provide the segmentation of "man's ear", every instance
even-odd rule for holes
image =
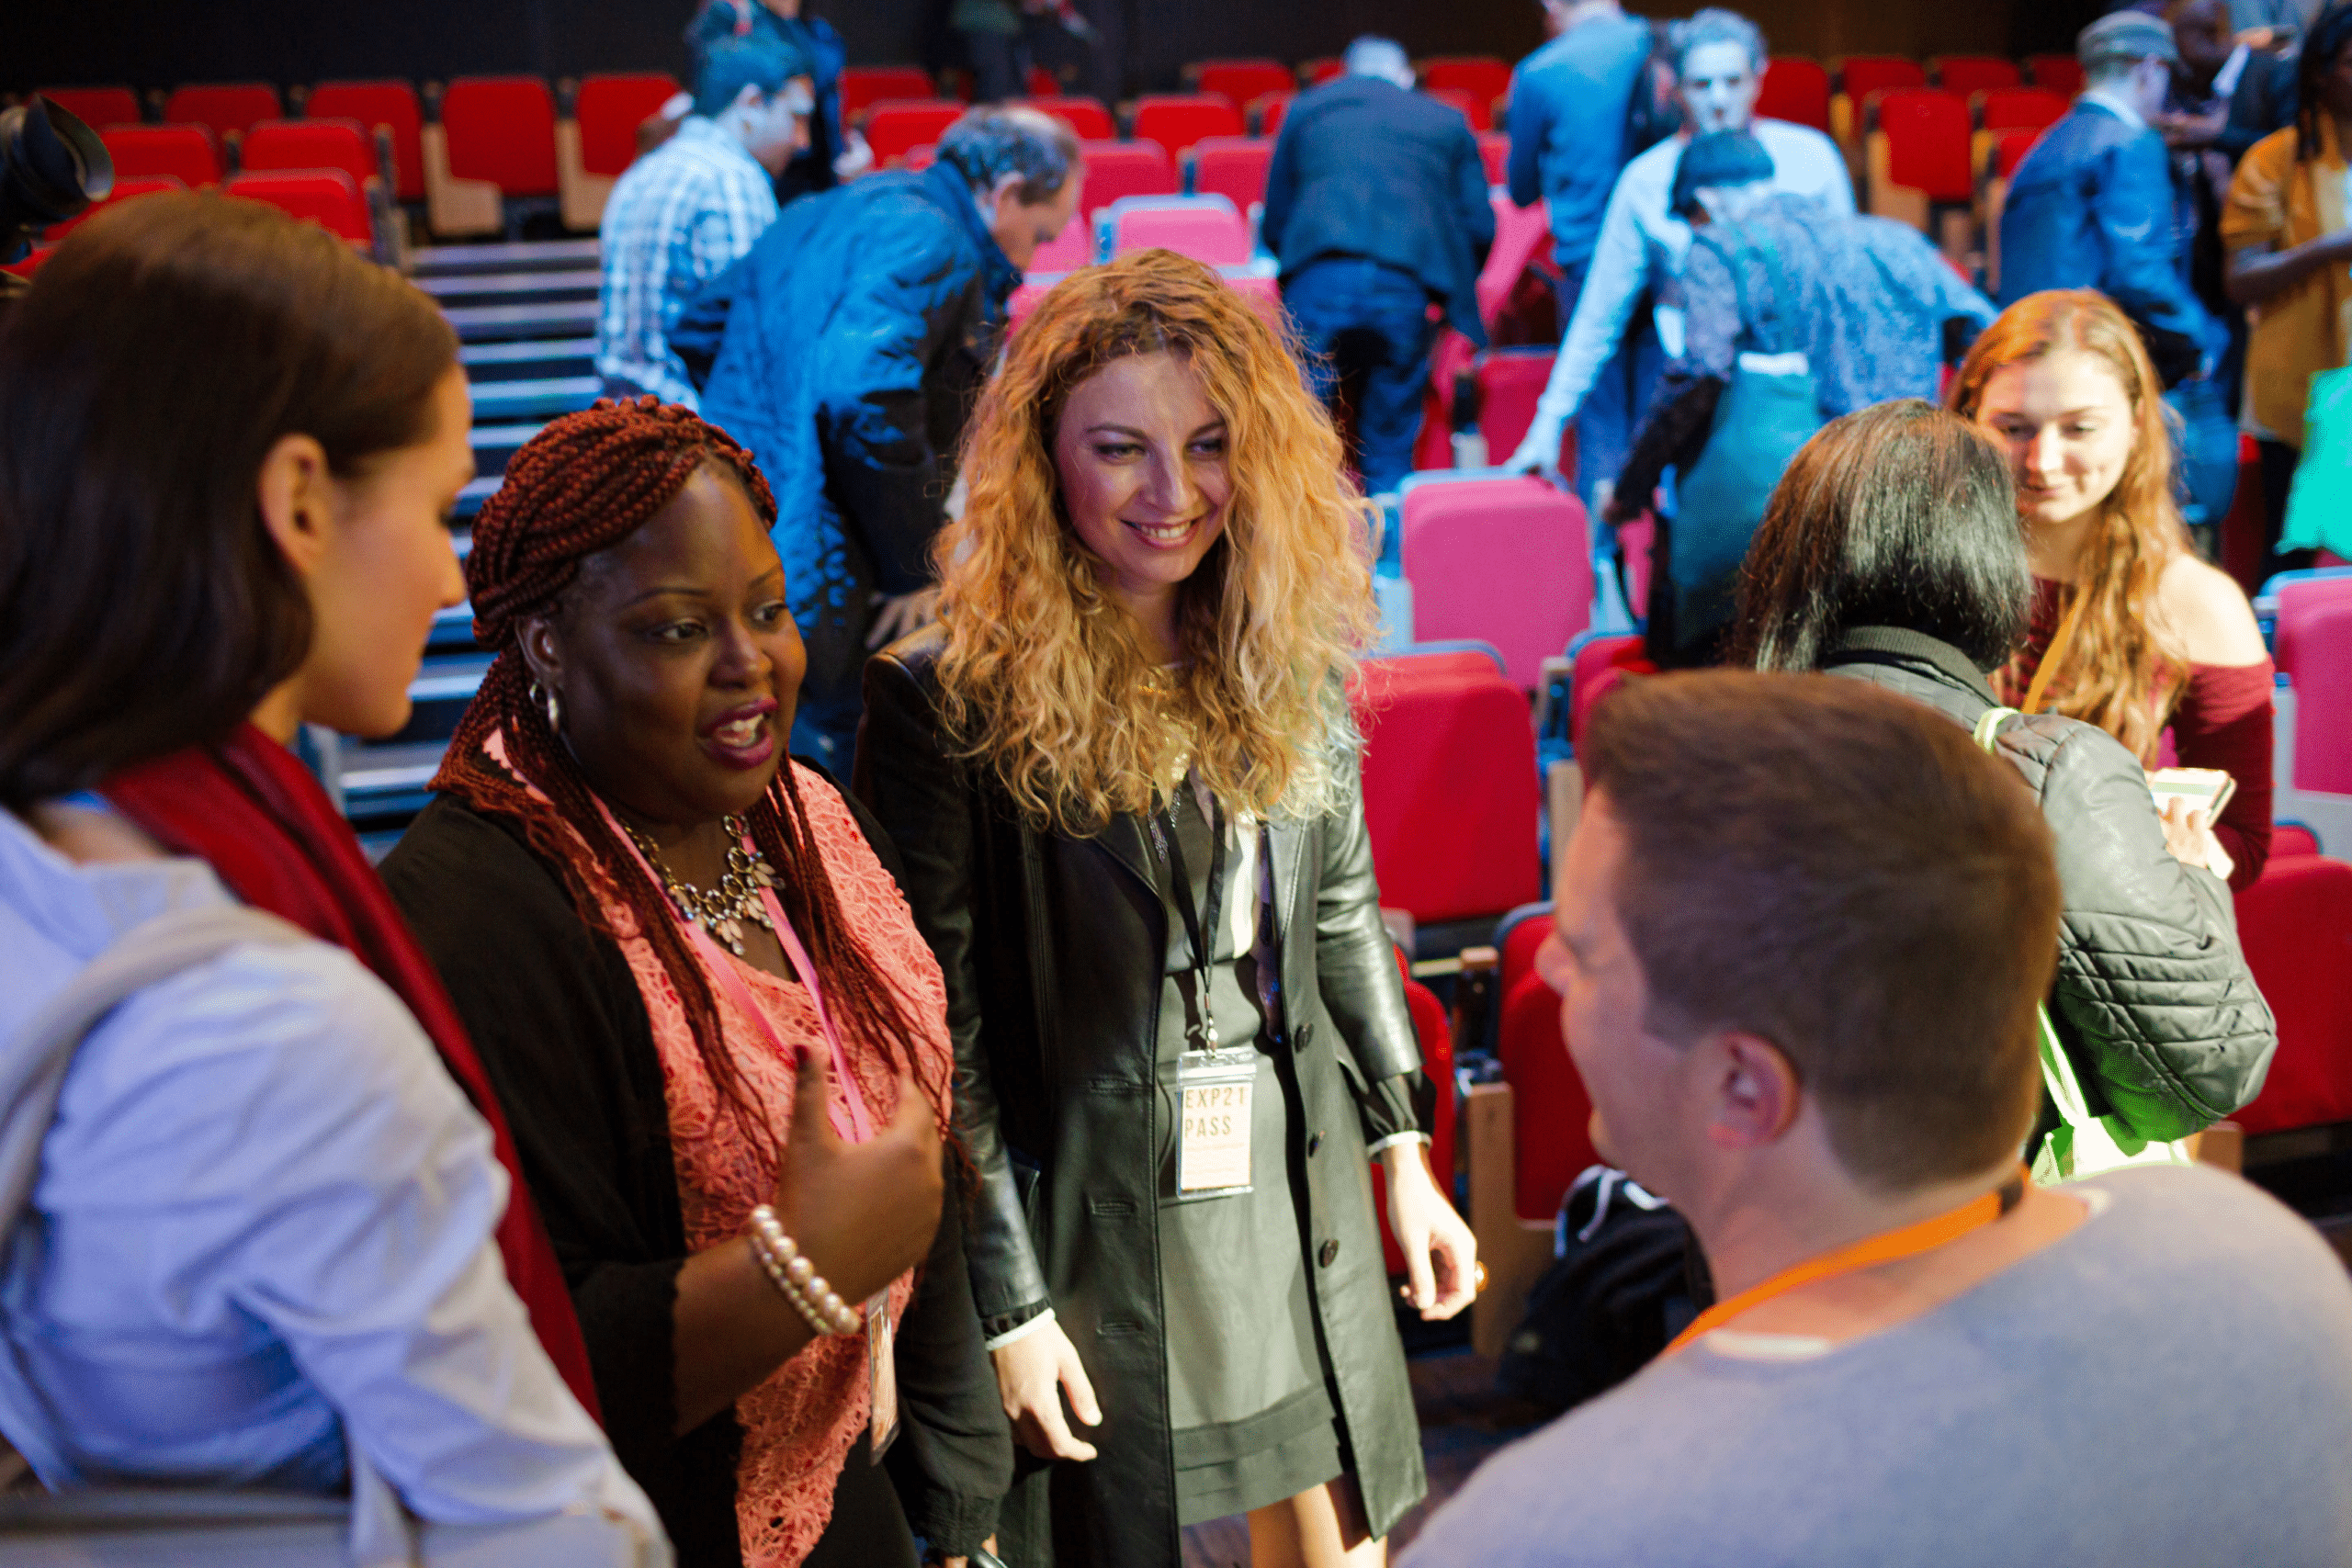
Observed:
[[[1018,189],[1024,182],[1024,176],[1015,170],[999,175],[992,184],[985,198],[992,209],[1001,209],[1001,205],[1009,200],[1019,202]]]
[[[307,580],[315,570],[326,548],[331,501],[329,468],[321,444],[309,434],[290,434],[279,438],[265,456],[256,481],[256,504],[263,525],[298,574]]]
[[[1759,1148],[1777,1141],[1795,1121],[1801,1108],[1802,1085],[1793,1065],[1779,1046],[1758,1035],[1730,1030],[1711,1037],[1693,1048],[1705,1053],[1710,1081],[1709,1141],[1722,1148]]]

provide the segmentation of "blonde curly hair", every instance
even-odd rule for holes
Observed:
[[[1289,345],[1208,267],[1162,249],[1076,272],[1055,288],[1019,331],[978,409],[963,459],[967,505],[934,545],[945,645],[938,664],[944,721],[961,755],[995,774],[1027,819],[1079,837],[1101,830],[1116,812],[1148,812],[1182,759],[1230,810],[1300,819],[1332,809],[1343,795],[1359,742],[1344,688],[1376,630],[1365,500],[1346,476],[1340,439],[1324,407],[1306,391]],[[1061,412],[1075,388],[1121,358],[1170,353],[1193,367],[1227,429],[1231,491],[1222,534],[1181,591],[1179,619],[1182,669],[1170,692],[1130,620],[1105,593],[1106,566],[1074,534],[1062,502],[1052,446]]]

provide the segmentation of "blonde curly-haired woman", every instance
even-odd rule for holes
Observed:
[[[1359,495],[1345,479],[1339,438],[1279,338],[1206,266],[1156,250],[1071,276],[1040,304],[980,404],[966,459],[968,507],[940,540],[941,620],[871,661],[858,786],[903,852],[910,903],[946,972],[958,1127],[981,1177],[967,1242],[1004,1405],[1029,1456],[1001,1518],[1007,1561],[1175,1567],[1182,1524],[1247,1513],[1257,1564],[1378,1563],[1387,1530],[1426,1488],[1366,1170],[1376,1156],[1423,1315],[1450,1316],[1470,1299],[1475,1243],[1430,1176],[1412,1100],[1421,1066],[1374,886],[1345,681],[1374,623]]]

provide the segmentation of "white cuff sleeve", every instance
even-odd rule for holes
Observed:
[[[992,1352],[1022,1339],[1055,1321],[1055,1312],[1048,1306],[1034,1317],[1013,1328],[984,1342],[984,1350]]]
[[[1367,1149],[1368,1156],[1376,1156],[1389,1147],[1410,1142],[1427,1145],[1431,1143],[1430,1135],[1418,1131],[1410,1131],[1392,1134],[1375,1141]]]

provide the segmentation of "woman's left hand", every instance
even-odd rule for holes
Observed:
[[[1379,1156],[1387,1170],[1388,1215],[1391,1229],[1407,1261],[1413,1303],[1426,1321],[1451,1318],[1474,1299],[1476,1246],[1473,1234],[1437,1187],[1427,1162],[1424,1145],[1409,1141],[1383,1149]]]

